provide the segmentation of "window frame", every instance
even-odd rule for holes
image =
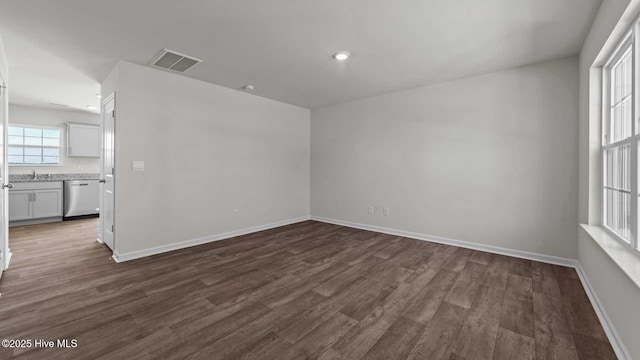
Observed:
[[[58,155],[59,162],[55,164],[32,164],[22,163],[24,164],[9,163],[7,158],[7,163],[9,167],[59,167],[64,166],[64,149],[65,145],[64,132],[64,127],[58,126],[51,126],[32,124],[27,124],[11,123],[7,125],[7,153],[8,151],[8,147],[11,146],[8,142],[8,128],[13,126],[14,127],[33,128],[55,130],[60,130],[59,147],[59,157]],[[44,145],[39,147],[44,148]],[[8,158],[8,152],[7,155]]]
[[[639,219],[638,202],[638,173],[639,169],[638,158],[638,151],[640,139],[640,132],[638,128],[639,117],[636,111],[638,107],[639,82],[637,78],[638,74],[638,53],[640,49],[636,32],[639,25],[636,21],[612,52],[602,68],[602,126],[600,154],[601,158],[601,227],[625,246],[640,254],[638,238],[638,223]],[[615,231],[606,225],[607,209],[605,185],[606,181],[606,151],[611,149],[620,148],[627,145],[630,147],[630,161],[629,172],[630,206],[629,221],[630,233],[628,241]],[[612,137],[611,130],[612,108],[611,69],[630,49],[631,53],[631,137],[610,143],[607,142]]]

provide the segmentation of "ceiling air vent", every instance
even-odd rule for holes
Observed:
[[[167,49],[163,49],[159,54],[154,57],[150,63],[152,65],[171,70],[179,72],[184,72],[202,61],[198,59]]]

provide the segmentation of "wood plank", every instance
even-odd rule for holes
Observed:
[[[327,350],[352,327],[358,322],[340,313],[335,313],[312,330],[293,345],[278,353],[274,358],[285,360],[290,359],[317,359],[321,354]]]
[[[343,291],[319,303],[315,307],[310,308],[296,316],[282,326],[277,332],[282,338],[292,343],[295,343],[307,334],[313,331],[317,326],[335,315],[347,302],[353,298],[353,293],[363,292],[368,285],[367,279],[361,278],[354,287]]]
[[[444,300],[459,274],[455,272],[445,269],[440,270],[429,284],[409,300],[407,308],[403,311],[402,315],[418,323],[424,324],[432,318]]]
[[[338,360],[343,359],[342,355],[338,352],[332,349],[333,348],[329,348],[323,352],[318,359],[319,360]]]
[[[477,263],[483,265],[489,265],[492,259],[493,255],[493,254],[486,252],[478,251],[474,251],[472,255],[469,259],[469,261]]]
[[[454,342],[457,339],[460,332],[462,322],[465,317],[467,309],[458,306],[443,302],[434,316],[432,320],[427,323],[425,329],[419,337],[416,344],[407,359],[411,360],[416,359],[449,359]]]
[[[358,264],[351,266],[344,271],[329,279],[314,288],[315,291],[327,297],[332,295],[343,288],[354,282],[365,274],[373,267],[379,264],[382,261],[375,257],[371,257],[366,260]]]
[[[453,347],[453,353],[460,358],[477,359],[491,359],[493,356],[497,335],[501,313],[504,290],[486,286],[487,285],[480,285],[477,295],[470,309]]]
[[[466,264],[471,256],[473,252],[472,250],[463,248],[457,248],[455,252],[448,260],[448,261],[443,264],[443,268],[456,272],[461,272],[465,268]]]
[[[462,326],[458,336],[453,347],[453,352],[463,358],[482,360],[488,359],[492,359],[499,326],[499,320],[488,318],[480,318],[468,317]]]
[[[573,334],[578,334],[587,336],[598,340],[607,341],[607,337],[602,328],[599,324],[599,320],[579,280],[571,277],[558,276],[558,279],[561,291],[563,306],[570,329]]]
[[[531,261],[526,259],[518,258],[510,258],[509,265],[509,273],[520,276],[530,278],[532,277],[532,270]]]
[[[353,327],[337,342],[333,345],[333,349],[337,350],[345,359],[361,359],[375,344],[386,332],[397,318],[388,314],[372,314],[366,318],[361,320],[357,325]]]
[[[253,347],[250,352],[247,353],[238,359],[245,360],[269,360],[277,358],[277,352],[281,349],[285,349],[293,345],[291,345],[281,338],[275,333],[270,333],[265,336],[257,343]]]
[[[191,356],[195,358],[211,358],[234,359],[238,358],[250,352],[256,345],[262,341],[265,336],[271,332],[271,329],[276,329],[285,321],[294,315],[293,313],[276,311],[272,311],[264,315],[257,317],[252,321],[246,325],[239,328],[225,337],[201,348]]]
[[[574,340],[567,322],[562,303],[561,298],[553,298],[537,292],[533,294],[534,306],[535,339],[536,343],[536,358],[543,360],[579,359]]]
[[[423,329],[423,326],[413,321],[400,316],[367,353],[363,359],[370,360],[405,359],[413,347]]]
[[[468,262],[446,296],[445,301],[468,309],[471,305],[475,297],[480,285],[480,281],[486,269],[486,265],[479,264],[474,262]]]
[[[617,358],[609,342],[597,339],[587,336],[579,334],[574,334],[574,340],[580,359],[616,360]]]
[[[503,328],[522,335],[532,338],[534,337],[533,310],[533,302],[532,297],[524,295],[516,291],[506,290],[504,296],[500,320],[500,326]]]
[[[201,328],[193,328],[184,323],[179,326],[170,326],[171,330],[182,340],[204,345],[212,343],[225,337],[247,324],[251,323],[254,319],[264,316],[273,310],[259,303],[249,304],[228,316],[223,318],[216,322]]]
[[[507,283],[509,264],[509,258],[501,255],[494,255],[491,262],[488,266],[480,282],[485,285],[502,289],[505,289]]]
[[[561,298],[560,288],[557,279],[557,277],[553,268],[553,265],[536,262],[532,262],[532,291],[554,298]]]
[[[373,310],[381,304],[385,298],[391,294],[396,288],[396,284],[388,285],[381,284],[373,280],[369,280],[363,291],[355,294],[349,299],[344,307],[340,309],[340,312],[356,320],[361,320],[373,312]]]
[[[534,339],[508,330],[503,328],[498,328],[498,331],[493,360],[511,360],[515,359],[524,360],[535,360],[535,343]]]

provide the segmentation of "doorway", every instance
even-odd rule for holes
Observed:
[[[2,184],[0,194],[0,278],[4,271],[8,268],[11,257],[11,253],[9,248],[8,233],[8,209],[7,202],[8,188],[11,186],[8,182],[8,168],[6,160],[6,135],[8,112],[8,108],[7,85],[4,74],[0,73],[0,184]]]
[[[0,137],[4,140],[0,157],[5,161],[3,169],[0,173],[0,184],[6,184],[11,189],[2,191],[4,202],[4,227],[0,231],[7,239],[3,241],[2,254],[8,254],[9,243],[14,251],[12,266],[29,257],[40,256],[45,257],[70,245],[62,240],[75,239],[81,235],[88,247],[83,250],[95,250],[96,238],[101,239],[99,221],[101,190],[100,184],[103,152],[102,117],[98,112],[64,110],[14,104],[8,104],[8,113],[4,110],[4,132]],[[58,239],[66,230],[68,235]],[[4,268],[9,263],[3,260]],[[6,170],[10,164],[10,173]]]
[[[115,125],[115,118],[116,114],[115,107],[115,93],[113,93],[104,100],[102,107],[102,151],[101,180],[100,178],[101,188],[100,221],[99,240],[105,244],[113,251],[115,251],[115,238],[114,234],[115,230],[114,219],[115,189]]]

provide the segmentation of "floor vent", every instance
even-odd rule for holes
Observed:
[[[151,65],[179,72],[184,72],[203,61],[168,49],[163,49],[159,54],[154,57],[150,63]]]

